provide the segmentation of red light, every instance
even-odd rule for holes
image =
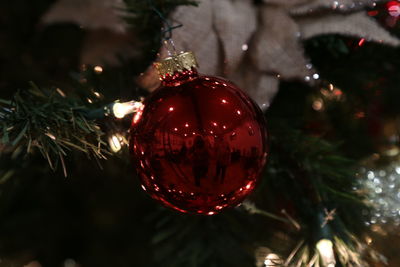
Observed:
[[[365,38],[364,38],[360,39],[360,41],[358,43],[359,46],[361,47],[365,42]]]
[[[360,119],[365,117],[365,113],[361,111],[357,112],[354,114],[354,115],[356,119]]]

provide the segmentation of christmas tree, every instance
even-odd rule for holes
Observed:
[[[400,33],[397,21],[400,16],[400,1],[344,0],[197,0],[51,0],[32,1],[16,0],[1,2],[0,159],[0,266],[52,267],[159,266],[235,267],[256,266],[324,267],[345,266],[399,266],[400,222],[400,112],[398,82]]]

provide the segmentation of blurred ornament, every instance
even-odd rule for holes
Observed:
[[[234,1],[230,0],[201,0],[198,7],[181,6],[171,15],[172,19],[181,22],[185,27],[174,30],[174,40],[177,46],[186,49],[191,48],[200,58],[201,72],[224,76],[232,80],[247,91],[257,102],[261,108],[267,109],[278,90],[280,79],[289,80],[295,79],[306,82],[311,83],[320,78],[309,61],[305,56],[302,41],[319,35],[330,34],[340,34],[395,46],[399,45],[399,40],[391,35],[364,12],[360,10],[373,6],[376,1],[364,0],[340,0],[336,1],[316,0],[293,0],[289,1],[273,0],[263,0],[261,4],[255,5],[253,0]],[[156,84],[145,79],[154,79],[155,75],[147,74],[141,77],[142,84],[151,90]],[[161,48],[160,54],[163,58],[168,51]]]
[[[312,109],[319,112],[323,112],[325,110],[329,108],[329,106],[334,105],[338,102],[343,101],[347,98],[346,97],[342,90],[334,86],[333,84],[322,81],[321,84],[323,84],[320,89],[320,90],[315,93],[311,98],[311,105]]]
[[[375,154],[365,161],[364,166],[360,168],[359,172],[360,184],[359,190],[366,191],[368,198],[367,198],[371,205],[371,209],[368,211],[369,219],[366,223],[368,225],[372,225],[376,224],[380,225],[385,224],[392,224],[395,226],[400,226],[400,160],[399,149],[397,148],[386,152],[392,154],[393,152],[397,156],[391,156],[387,154]]]
[[[362,166],[357,174],[359,178],[359,185],[357,189],[367,194],[367,200],[370,203],[371,209],[364,212],[369,218],[366,225],[386,225],[388,230],[393,226],[400,226],[400,150],[398,146],[399,140],[399,120],[388,120],[383,123],[381,140],[379,142],[381,152],[373,155],[362,162]]]
[[[182,212],[213,215],[228,207],[233,207],[239,204],[254,190],[267,157],[267,134],[263,114],[250,98],[230,82],[216,77],[198,75],[196,68],[197,64],[192,53],[186,52],[166,58],[161,62],[155,64],[162,78],[162,86],[152,93],[144,102],[144,107],[133,119],[131,133],[130,149],[138,170],[143,188],[155,199],[167,206]]]

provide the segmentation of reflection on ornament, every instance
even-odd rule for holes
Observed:
[[[392,223],[396,226],[400,225],[400,161],[399,157],[388,157],[392,159],[390,161],[384,164],[376,164],[376,161],[380,160],[381,156],[376,153],[373,158],[374,160],[366,166],[360,168],[358,175],[360,179],[358,189],[362,191],[366,191],[368,198],[367,198],[371,205],[371,211],[364,211],[364,214],[370,217],[366,224],[368,225]],[[388,153],[394,154],[393,150]]]
[[[139,101],[131,101],[122,103],[116,102],[112,107],[113,115],[117,118],[122,118],[129,114],[137,112],[141,109],[143,104]]]
[[[320,256],[321,256],[322,266],[327,267],[334,267],[336,263],[333,247],[333,244],[331,240],[327,239],[321,239],[316,245],[316,247],[318,251]]]

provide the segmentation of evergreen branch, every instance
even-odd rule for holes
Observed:
[[[268,193],[261,197],[259,206],[267,204],[261,208],[277,212],[274,208],[275,199],[283,200],[290,208],[295,210],[294,217],[302,226],[300,239],[305,241],[304,248],[306,253],[311,253],[314,249],[316,242],[322,238],[329,238],[336,237],[344,241],[347,248],[352,245],[349,233],[355,236],[360,234],[363,228],[363,217],[361,211],[367,207],[364,200],[365,196],[354,190],[356,182],[354,178],[354,162],[338,153],[338,145],[333,144],[322,138],[310,135],[281,122],[274,123],[270,118],[271,134],[271,152],[270,164],[267,170],[266,188]],[[338,212],[331,218],[325,217],[322,210]],[[305,260],[309,263],[318,260],[308,256]],[[281,209],[282,205],[277,207]]]
[[[271,219],[277,220],[288,224],[292,224],[292,221],[274,214],[270,212],[265,211],[258,208],[252,203],[249,201],[245,200],[242,204],[243,207],[248,213],[253,214],[257,214],[262,215]],[[297,223],[294,225],[298,226],[295,228],[300,228],[300,227]]]
[[[160,264],[165,267],[202,266],[215,266],[246,267],[253,266],[253,255],[245,245],[249,240],[252,228],[245,213],[239,213],[234,211],[211,217],[197,216],[184,216],[176,214],[166,210],[159,210],[151,220],[157,222],[156,230],[154,228],[154,235],[151,241],[153,246],[157,248],[154,251],[154,259]],[[183,246],[176,244],[191,244]]]
[[[105,143],[101,138],[104,134],[94,120],[88,120],[85,116],[85,107],[76,100],[67,98],[57,93],[56,90],[42,89],[33,84],[29,90],[19,90],[13,97],[12,101],[0,100],[0,139],[2,143],[13,151],[31,153],[33,147],[36,147],[47,160],[51,168],[55,169],[60,162],[66,176],[65,158],[70,150],[74,150],[82,152],[90,156],[101,159],[105,159],[105,155],[109,153],[104,147]]]

